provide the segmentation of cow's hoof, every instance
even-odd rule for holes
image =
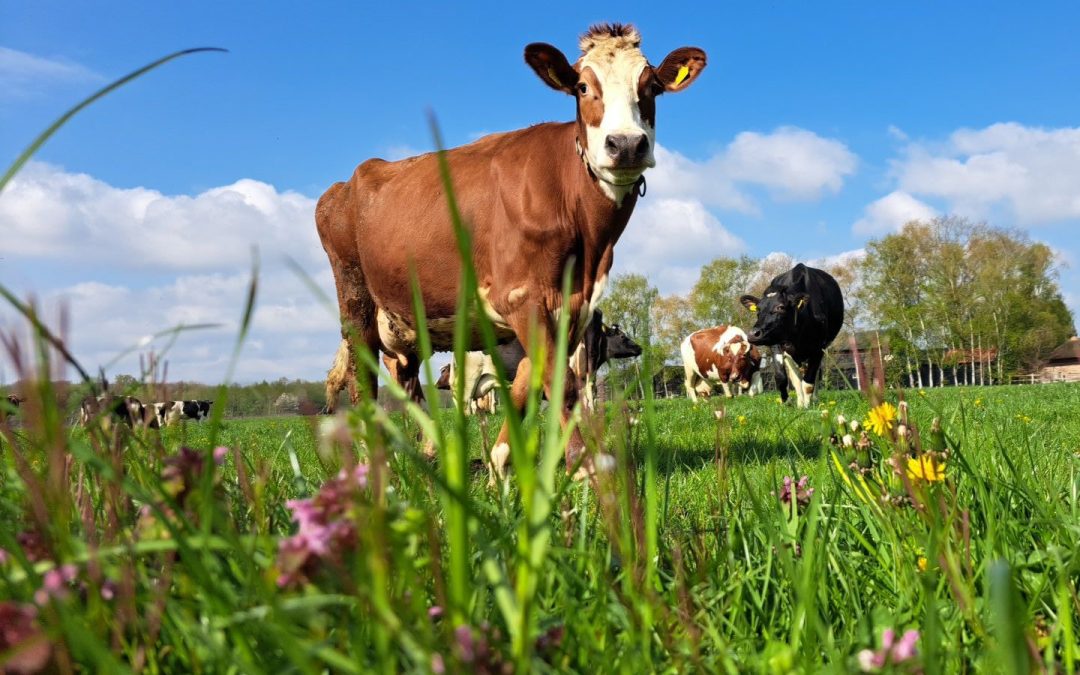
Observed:
[[[508,443],[504,442],[500,442],[493,447],[490,454],[490,464],[489,487],[495,487],[497,483],[505,482],[506,478],[506,465],[509,459],[510,453],[510,449]]]

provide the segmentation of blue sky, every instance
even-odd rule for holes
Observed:
[[[643,33],[643,50],[655,64],[679,45],[705,48],[710,66],[689,91],[661,99],[658,106],[659,165],[648,175],[651,187],[615,256],[619,271],[646,271],[665,292],[684,292],[697,266],[718,254],[783,252],[808,261],[855,250],[909,217],[954,212],[1027,231],[1054,247],[1071,267],[1062,271],[1062,286],[1075,313],[1080,304],[1080,89],[1075,85],[1080,66],[1080,6],[1073,3],[1016,4],[906,3],[748,3],[708,6],[489,3],[456,8],[446,3],[310,4],[281,3],[29,3],[0,0],[0,159],[6,162],[63,109],[103,83],[173,49],[208,45],[226,47],[230,53],[198,55],[167,66],[88,109],[47,144],[21,181],[0,197],[0,282],[72,305],[76,350],[93,365],[156,328],[197,320],[236,321],[250,243],[258,243],[266,259],[263,310],[239,379],[322,376],[336,340],[333,319],[279,263],[289,253],[327,289],[332,287],[309,213],[318,194],[368,156],[399,157],[432,147],[425,112],[434,110],[449,145],[461,144],[485,133],[571,117],[573,101],[546,88],[522,62],[522,48],[531,41],[550,41],[573,58],[577,35],[594,21],[633,21]],[[223,374],[229,329],[183,338],[170,355],[171,375],[212,380]]]

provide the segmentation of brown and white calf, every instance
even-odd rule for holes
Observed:
[[[553,363],[559,314],[569,312],[571,349],[575,346],[601,296],[613,259],[613,251],[635,207],[645,170],[655,164],[656,97],[665,93],[688,89],[706,66],[705,52],[692,46],[675,49],[655,68],[641,52],[639,31],[628,25],[595,25],[579,41],[581,55],[572,64],[558,48],[541,42],[526,46],[524,59],[546,85],[574,98],[577,116],[573,122],[539,124],[515,131],[490,135],[445,153],[458,210],[471,232],[473,260],[486,315],[492,320],[500,343],[535,335],[546,358],[542,377],[548,398],[555,368],[566,372],[562,421],[568,424],[577,394],[566,363]],[[417,382],[419,363],[412,294],[412,274],[418,283],[434,351],[450,351],[462,269],[437,154],[431,153],[394,162],[374,158],[359,165],[348,181],[336,183],[320,198],[316,211],[317,228],[334,273],[347,358],[336,359],[327,388],[348,386],[354,404],[358,398],[354,360],[347,356],[354,335],[373,352],[381,351],[397,364],[394,375],[400,383]],[[511,399],[516,407],[524,407],[533,364],[525,358],[512,384]],[[492,474],[502,476],[509,455],[508,430],[505,423],[491,452]],[[585,444],[575,428],[565,451],[568,471],[577,461]],[[560,280],[567,265],[573,270],[569,306],[564,308]],[[481,349],[480,335],[471,335],[469,349]],[[374,374],[369,373],[368,392],[375,392]]]
[[[715,382],[719,382],[726,397],[731,398],[733,394],[730,385],[736,385],[736,394],[740,389],[752,396],[761,391],[761,355],[757,348],[751,345],[745,332],[737,326],[720,326],[696,331],[684,339],[681,348],[685,374],[685,385],[688,397],[696,403],[698,396],[708,396],[712,390]]]

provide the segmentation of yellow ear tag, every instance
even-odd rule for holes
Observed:
[[[680,67],[675,80],[675,85],[678,86],[687,78],[689,74],[689,67],[684,65]]]
[[[749,306],[749,310],[755,314],[758,310],[757,305],[752,303]]]

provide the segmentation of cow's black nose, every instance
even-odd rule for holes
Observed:
[[[762,333],[760,328],[754,328],[748,333],[750,340],[756,340],[761,338]]]
[[[643,134],[616,134],[605,137],[605,150],[614,161],[616,166],[637,166],[643,161],[649,149],[649,138]]]

